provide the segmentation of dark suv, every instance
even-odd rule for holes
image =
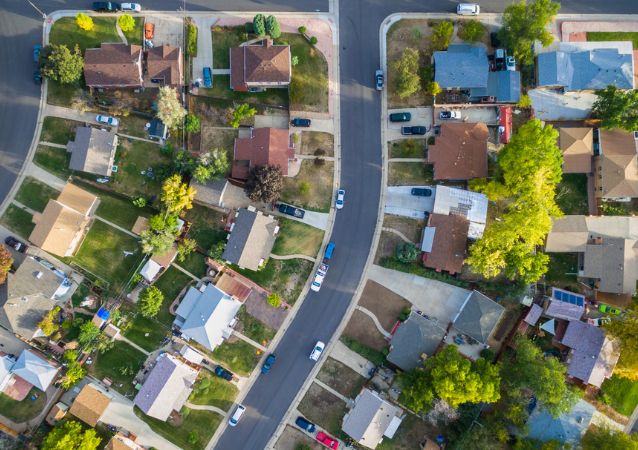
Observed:
[[[276,357],[274,354],[270,354],[266,359],[263,364],[261,370],[261,374],[265,374],[269,372],[276,359]]]
[[[119,10],[121,8],[119,3],[111,2],[94,2],[92,6],[93,6],[93,10],[99,12],[115,12]]]
[[[428,129],[424,126],[406,126],[401,128],[401,134],[404,135],[425,135]]]
[[[28,248],[28,246],[24,243],[12,236],[9,236],[5,238],[5,244],[18,252],[23,253],[25,253]]]
[[[411,195],[416,196],[421,196],[428,197],[432,196],[432,190],[427,188],[412,188],[411,191]]]
[[[305,216],[305,211],[299,208],[294,207],[283,203],[281,203],[278,207],[279,212],[283,214],[289,215],[301,219]]]
[[[295,421],[295,424],[301,428],[302,429],[310,433],[314,433],[316,429],[315,425],[314,424],[303,417],[299,415]]]
[[[295,118],[290,122],[293,127],[310,127],[311,125],[311,119]]]
[[[400,112],[398,113],[393,113],[389,115],[389,120],[392,122],[407,122],[411,120],[411,113],[407,112]]]
[[[214,371],[215,375],[224,379],[228,381],[232,381],[233,377],[232,373],[221,366],[217,365]]]

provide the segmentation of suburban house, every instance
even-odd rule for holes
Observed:
[[[51,409],[45,418],[45,422],[50,426],[54,426],[61,420],[65,417],[69,409],[68,405],[62,402],[57,402]]]
[[[135,442],[135,436],[131,435],[127,436],[121,432],[117,432],[109,441],[104,448],[106,450],[146,450],[146,448],[140,445]]]
[[[294,149],[291,143],[289,133],[287,129],[268,128],[254,128],[250,130],[250,137],[244,138],[236,138],[234,142],[234,153],[231,177],[238,180],[247,180],[251,168],[258,166],[269,165],[279,167],[284,176],[288,176],[289,166],[289,161],[294,159]]]
[[[185,340],[193,340],[212,351],[231,335],[237,313],[243,304],[230,296],[210,283],[202,286],[198,289],[190,287],[177,308],[174,324],[181,332],[182,336]]]
[[[463,217],[469,221],[468,238],[473,240],[482,237],[486,225],[488,204],[487,196],[481,193],[441,185],[437,185],[436,190],[432,214],[449,215],[455,215]]]
[[[343,421],[342,430],[360,444],[366,447],[373,449],[382,441],[384,437],[393,438],[404,417],[404,411],[380,397],[379,394],[369,389],[364,388],[354,401],[354,405],[350,411],[344,416]]]
[[[230,48],[230,87],[236,91],[246,91],[257,89],[287,87],[291,81],[291,54],[289,45],[274,45],[272,39],[267,38],[256,44],[248,44],[237,47]]]
[[[33,215],[34,228],[29,237],[31,242],[45,251],[60,256],[72,256],[78,248],[83,239],[88,226],[99,203],[98,197],[68,182],[56,200],[51,199],[42,213],[37,213]]]
[[[401,323],[395,332],[390,342],[390,351],[386,359],[391,363],[404,371],[408,371],[417,367],[421,366],[425,359],[434,355],[442,341],[446,332],[445,328],[440,326],[434,321],[414,311],[412,311],[406,320]]]
[[[577,321],[582,318],[586,311],[585,303],[585,298],[583,295],[552,287],[552,295],[544,312],[544,315],[554,319],[566,320],[569,321],[573,320]]]
[[[164,254],[160,255],[153,254],[146,262],[139,272],[146,282],[151,283],[157,279],[160,275],[175,259],[177,255],[177,245],[172,245],[174,246]]]
[[[180,47],[174,47],[170,45],[163,45],[148,49],[146,63],[147,76],[150,81],[164,86],[179,87],[182,85],[183,76],[182,61],[182,52]]]
[[[238,265],[239,267],[249,269],[254,271],[258,270],[269,257],[275,242],[279,229],[278,222],[274,217],[262,214],[263,213],[250,206],[238,210],[231,225],[228,240],[221,258],[226,262]]]
[[[562,414],[557,418],[553,418],[551,414],[545,409],[538,407],[532,412],[528,420],[528,437],[544,442],[554,440],[563,443],[571,444],[572,448],[578,448],[582,437],[588,428],[596,411],[595,407],[584,400],[578,400],[569,412]]]
[[[593,138],[594,132],[593,128],[585,127],[561,127],[559,130],[559,146],[563,156],[563,173],[583,173],[588,174],[592,172],[593,149]]]
[[[106,394],[96,384],[90,383],[84,386],[71,405],[69,412],[74,416],[87,424],[91,427],[95,427],[111,402],[111,396]]]
[[[201,204],[224,208],[225,206],[224,199],[224,195],[229,187],[231,186],[227,179],[223,178],[206,181],[204,185],[193,180],[191,183],[195,186],[196,190],[194,200]]]
[[[75,171],[79,171],[107,177],[111,177],[118,142],[117,135],[113,132],[98,128],[90,127],[78,127],[76,130],[75,140],[67,142],[66,151],[71,153],[69,168]]]
[[[488,132],[487,125],[483,123],[445,123],[440,126],[440,133],[436,138],[435,143],[428,147],[427,158],[427,163],[434,165],[434,180],[467,180],[475,178],[482,178],[488,176],[487,150]]]
[[[427,225],[423,230],[421,243],[422,259],[424,266],[434,269],[439,272],[444,271],[454,274],[461,272],[465,258],[469,227],[470,223],[464,216],[452,215],[430,214]]]
[[[11,355],[3,354],[0,358],[0,389],[2,393],[17,401],[21,401],[25,399],[33,387],[44,392],[50,387],[57,375],[60,367],[55,362],[51,362],[38,355],[35,350],[24,349],[16,361]]]
[[[154,366],[141,388],[134,399],[134,404],[147,415],[165,422],[174,412],[179,412],[190,395],[198,375],[199,371],[180,358],[167,353],[161,353],[157,358]]]
[[[48,262],[38,257],[27,256],[14,273],[9,273],[5,284],[0,287],[0,326],[17,335],[27,340],[42,336],[38,326],[43,317],[57,305],[62,303],[71,297],[74,285],[64,273]]]
[[[86,85],[90,88],[106,89],[115,88],[143,88],[143,54],[142,47],[138,45],[130,45],[122,43],[102,43],[100,48],[86,48],[84,56],[84,74]]]
[[[596,197],[606,201],[628,201],[632,198],[638,198],[638,166],[636,138],[633,133],[618,129],[610,130],[598,129],[599,153],[594,158],[594,181]]]
[[[252,286],[243,281],[236,273],[232,272],[224,271],[217,280],[215,284],[216,287],[230,296],[243,303],[247,300],[253,290]]]

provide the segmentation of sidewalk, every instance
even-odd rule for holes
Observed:
[[[95,119],[97,114],[88,112],[83,112],[69,108],[68,108],[46,104],[44,116],[50,116],[62,118],[76,121],[89,123],[94,124],[98,124]]]

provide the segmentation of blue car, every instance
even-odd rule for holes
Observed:
[[[261,370],[261,374],[265,374],[269,372],[276,359],[276,357],[274,354],[270,354],[266,359],[263,364]]]
[[[203,71],[204,87],[209,88],[213,87],[212,78],[212,71],[210,67],[204,67]]]
[[[310,433],[314,433],[316,430],[316,428],[314,424],[303,417],[299,415],[295,421],[296,425],[300,427],[302,429]]]
[[[35,63],[37,63],[39,62],[39,58],[42,47],[40,44],[36,44],[33,48],[33,58]]]

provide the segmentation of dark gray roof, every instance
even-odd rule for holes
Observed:
[[[149,129],[148,131],[149,137],[159,139],[165,139],[167,136],[168,130],[167,126],[159,119],[155,118],[151,120]]]
[[[488,82],[487,87],[471,89],[470,96],[473,97],[494,96],[498,102],[516,103],[520,100],[521,92],[521,75],[519,71],[497,71],[488,73]]]
[[[219,179],[211,180],[204,184],[196,183],[195,184],[196,189],[195,200],[202,203],[215,206],[223,206],[223,195],[229,182],[224,177]]]
[[[440,51],[434,52],[435,80],[443,89],[462,88],[486,88],[488,84],[488,75],[489,69],[486,48],[479,46],[474,46],[466,44],[453,44],[449,46],[447,51]]]
[[[418,366],[421,361],[421,354],[432,356],[445,335],[445,329],[438,326],[435,322],[420,315],[413,311],[405,322],[399,326],[392,338],[391,343],[391,350],[387,357],[388,361],[400,368],[407,371]]]
[[[69,167],[73,170],[105,176],[110,176],[114,160],[117,143],[117,136],[114,132],[110,132],[103,129],[88,127],[78,127],[76,130],[75,141],[69,141],[67,145],[67,151],[71,152],[71,158]]]
[[[247,245],[250,232],[257,216],[257,212],[244,209],[240,209],[237,216],[222,257],[226,261],[236,264],[238,263],[245,246]]]
[[[260,261],[268,258],[274,244],[276,236],[275,232],[278,227],[277,221],[270,216],[263,215],[261,212],[250,209],[243,208],[238,210],[232,230],[222,256],[224,260],[229,262],[251,270],[258,270]]]
[[[469,295],[454,321],[454,328],[481,343],[485,344],[498,323],[504,311],[504,307],[477,291],[473,291]]]
[[[530,325],[535,326],[541,316],[543,309],[542,307],[536,304],[532,304],[532,305],[525,318],[524,317],[524,321]]]

